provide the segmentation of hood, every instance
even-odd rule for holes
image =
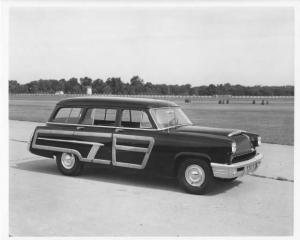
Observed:
[[[243,132],[242,130],[233,129],[215,128],[207,127],[203,127],[190,125],[188,126],[182,126],[177,128],[176,131],[176,132],[183,133],[199,133],[215,135],[222,136],[230,137],[236,135],[237,135]]]

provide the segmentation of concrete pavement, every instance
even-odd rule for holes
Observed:
[[[121,171],[115,171],[96,165],[86,167],[82,175],[78,177],[66,177],[59,173],[53,160],[32,155],[27,150],[27,141],[37,123],[10,121],[10,235],[15,236],[224,236],[291,235],[293,231],[293,147],[271,144],[264,144],[259,151],[265,155],[264,162],[254,176],[246,176],[231,183],[214,183],[209,193],[203,196],[192,195],[181,191],[173,180],[136,175]]]

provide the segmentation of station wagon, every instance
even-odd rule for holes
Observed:
[[[176,103],[168,101],[142,98],[108,97],[77,97],[63,100],[57,103],[45,126],[38,126],[34,131],[29,143],[29,151],[34,154],[55,159],[58,168],[62,174],[74,176],[82,172],[85,163],[103,164],[113,168],[127,168],[146,173],[154,173],[178,179],[179,185],[189,193],[202,194],[207,190],[210,183],[215,179],[226,181],[231,181],[245,174],[254,172],[260,164],[263,156],[257,152],[257,148],[261,143],[260,135],[240,130],[195,126]]]

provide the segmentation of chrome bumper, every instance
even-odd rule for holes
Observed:
[[[259,153],[256,156],[249,160],[232,164],[230,165],[215,163],[211,163],[211,165],[214,177],[223,178],[233,178],[237,177],[242,176],[245,174],[250,173],[256,171],[260,164],[263,157],[263,155]]]

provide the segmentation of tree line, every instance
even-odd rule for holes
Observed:
[[[16,80],[9,80],[9,93],[15,94],[16,93],[48,93],[52,94],[61,91],[66,94],[85,94],[88,86],[91,86],[93,94],[107,94],[152,95],[198,95],[202,96],[209,95],[224,95],[247,96],[294,96],[294,86],[259,86],[261,85],[253,86],[232,85],[228,83],[214,85],[214,84],[198,86],[193,87],[189,84],[179,85],[153,84],[150,82],[144,82],[144,80],[138,76],[133,76],[128,83],[122,82],[121,78],[115,77],[108,78],[107,80],[97,79],[94,80],[88,77],[80,78],[71,78],[68,80],[62,79],[58,80],[54,79],[42,79],[23,84],[18,83]]]

